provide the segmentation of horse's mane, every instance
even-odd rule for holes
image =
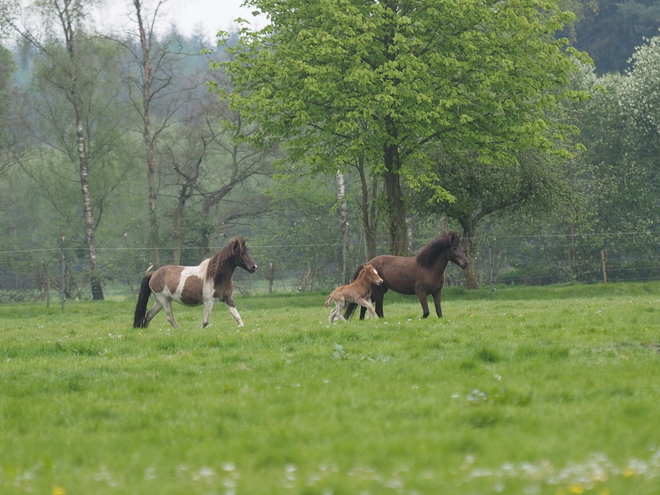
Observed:
[[[431,267],[435,262],[440,254],[447,249],[460,245],[460,236],[454,231],[448,231],[430,242],[425,246],[420,249],[416,255],[416,260],[419,265],[425,267]]]
[[[206,279],[213,279],[216,283],[218,276],[222,273],[222,269],[231,258],[243,255],[247,248],[243,236],[237,236],[230,239],[229,243],[217,252],[214,256],[209,259],[206,275]]]

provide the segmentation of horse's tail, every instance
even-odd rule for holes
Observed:
[[[332,300],[332,292],[328,297],[324,305],[325,308],[329,307],[330,304]]]
[[[352,315],[358,305],[355,303],[348,303],[345,310],[344,314],[344,318],[348,320]],[[352,281],[355,281],[363,270],[364,268],[364,264],[360,264],[357,268],[353,276]]]
[[[144,276],[141,282],[139,293],[134,316],[134,328],[146,328],[146,317],[148,301],[151,294],[151,290],[149,284],[151,278],[154,272],[150,272]]]

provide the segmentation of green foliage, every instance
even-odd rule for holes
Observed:
[[[564,89],[577,65],[569,54],[582,57],[572,49],[564,50],[565,40],[555,40],[551,36],[574,18],[572,14],[559,10],[557,3],[533,0],[493,5],[479,1],[449,2],[440,1],[372,2],[341,0],[324,2],[255,0],[248,3],[267,14],[272,23],[257,33],[244,28],[237,46],[226,48],[232,59],[215,66],[226,70],[234,86],[228,97],[233,108],[260,126],[252,141],[263,146],[282,144],[293,160],[302,162],[313,170],[331,173],[361,158],[385,181],[392,248],[400,251],[405,243],[406,212],[400,180],[413,188],[433,187],[435,200],[452,200],[452,194],[433,165],[433,149],[439,145],[451,156],[474,150],[478,163],[515,163],[518,153],[528,150],[567,155],[561,141],[571,130],[548,116],[561,99],[582,97],[581,93]]]
[[[235,60],[220,64],[232,78],[235,88],[230,96],[233,106],[261,124],[260,141],[284,141],[295,159],[306,159],[311,165],[325,169],[345,162],[366,150],[369,157],[381,157],[384,147],[395,144],[403,156],[424,162],[421,143],[440,140],[455,149],[474,147],[489,158],[511,158],[511,150],[529,147],[551,149],[548,130],[556,126],[543,114],[545,109],[554,107],[556,99],[569,96],[561,90],[574,66],[561,49],[562,41],[550,41],[549,36],[572,18],[552,4],[529,1],[493,8],[480,2],[424,2],[401,5],[345,1],[283,4],[270,1],[250,2],[270,16],[272,23],[257,34],[244,29],[238,46],[228,48]]]
[[[13,493],[135,493],[198,494],[234,490],[238,493],[390,492],[394,489],[424,493],[522,493],[532,485],[536,493],[654,493],[660,463],[656,365],[660,330],[655,313],[658,283],[641,285],[575,286],[509,292],[511,299],[463,298],[449,290],[445,298],[445,319],[416,320],[418,308],[415,300],[390,297],[386,319],[328,325],[323,294],[267,298],[235,297],[247,326],[238,329],[224,307],[215,307],[213,326],[198,330],[201,308],[177,308],[182,330],[172,330],[159,314],[148,329],[131,329],[132,302],[70,303],[65,310],[32,305],[0,305],[3,333],[0,345],[0,459],[3,486],[10,486]]]
[[[593,191],[588,195],[594,199],[589,208],[598,217],[598,223],[591,222],[597,231],[654,231],[660,223],[657,211],[657,200],[660,190],[657,173],[660,144],[657,133],[660,126],[657,117],[660,104],[658,97],[658,62],[660,55],[660,42],[655,38],[636,51],[634,68],[625,75],[612,74],[595,79],[585,77],[584,82],[593,88],[591,100],[579,110],[577,116],[587,150],[582,158],[583,162],[581,173],[590,178],[590,184],[585,185]]]

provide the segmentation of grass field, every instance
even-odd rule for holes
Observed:
[[[67,303],[66,309],[36,305],[2,305],[0,309],[0,493],[72,494],[518,494],[660,494],[660,283],[639,284],[505,289],[490,299],[487,292],[444,291],[444,319],[418,320],[421,310],[415,299],[386,295],[384,320],[328,324],[323,294],[234,298],[246,326],[239,331],[224,305],[215,305],[210,328],[198,329],[203,309],[174,307],[181,330],[170,329],[161,312],[147,330],[131,328],[134,302]]]

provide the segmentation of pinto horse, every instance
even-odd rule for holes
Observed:
[[[331,324],[337,315],[341,320],[347,321],[340,313],[347,302],[358,304],[367,310],[377,319],[378,317],[370,301],[371,291],[372,284],[379,285],[383,283],[383,280],[372,265],[366,264],[360,272],[355,281],[350,284],[338,287],[330,294],[325,303],[327,309],[333,300],[335,303],[335,308],[331,311],[329,319]]]
[[[201,329],[209,324],[210,314],[216,299],[225,303],[240,328],[244,325],[232,299],[233,285],[233,274],[236,267],[240,267],[252,274],[257,269],[257,265],[251,257],[243,236],[231,238],[228,244],[212,257],[205,260],[198,266],[181,266],[167,265],[145,275],[142,280],[134,316],[134,328],[147,328],[150,322],[159,311],[164,307],[167,320],[174,328],[179,328],[172,313],[172,301],[188,306],[204,305],[204,314]],[[152,292],[156,300],[152,308],[147,312],[147,303]]]
[[[469,261],[462,249],[460,236],[456,232],[450,231],[433,240],[419,250],[415,257],[406,257],[387,255],[377,256],[367,263],[376,268],[383,280],[382,285],[371,285],[371,298],[375,305],[375,310],[378,316],[383,317],[383,303],[384,295],[389,289],[405,295],[417,295],[423,310],[422,318],[427,318],[429,314],[427,296],[432,294],[435,305],[437,316],[442,318],[441,301],[441,291],[443,287],[445,278],[444,273],[447,265],[450,261],[464,269],[468,267]],[[345,318],[350,318],[357,305],[353,303],[348,305],[345,312]],[[363,270],[364,264],[356,270],[354,278]],[[366,308],[361,308],[360,320],[364,318]]]

